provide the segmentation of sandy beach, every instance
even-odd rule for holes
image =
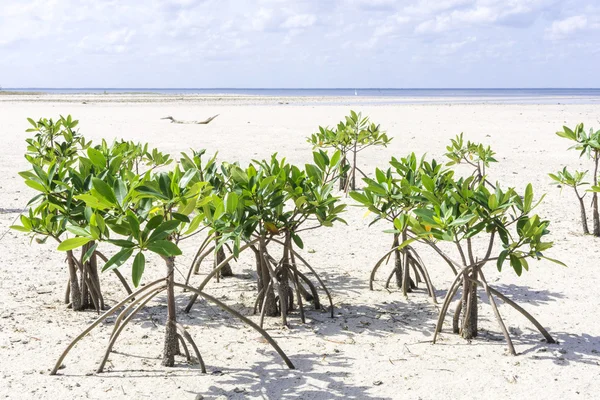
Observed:
[[[30,167],[24,158],[27,119],[72,114],[88,141],[121,139],[147,142],[178,159],[181,151],[204,149],[210,154],[218,151],[219,159],[244,163],[278,153],[297,165],[312,162],[311,148],[305,139],[321,125],[335,125],[352,109],[370,117],[394,138],[388,148],[372,148],[360,153],[359,164],[365,173],[387,165],[388,159],[414,152],[442,160],[449,140],[462,131],[467,139],[493,146],[499,162],[489,169],[490,179],[521,190],[531,181],[537,194],[547,193],[538,213],[551,220],[551,238],[556,244],[547,254],[568,264],[568,269],[546,261],[530,262],[530,269],[518,278],[510,268],[499,273],[494,266],[487,267],[489,281],[537,317],[559,342],[556,346],[545,343],[527,320],[502,303],[500,307],[519,355],[510,357],[484,292],[480,292],[480,337],[469,343],[452,334],[447,325],[437,345],[430,344],[438,311],[421,288],[406,299],[396,288],[383,288],[390,267],[380,274],[374,291],[368,289],[370,268],[392,243],[385,224],[369,226],[372,216],[365,216],[364,209],[350,206],[344,216],[349,226],[339,224],[305,234],[305,255],[330,287],[335,305],[335,318],[309,307],[306,325],[293,313],[289,328],[282,328],[278,318],[267,320],[268,331],[298,367],[290,371],[258,334],[209,304],[201,303],[191,313],[178,316],[197,341],[209,373],[202,375],[197,366],[160,367],[165,309],[162,295],[155,298],[122,334],[103,374],[93,374],[109,338],[114,318],[90,334],[68,357],[58,377],[48,374],[66,344],[97,316],[93,311],[73,313],[62,302],[66,274],[64,259],[52,243],[40,245],[19,232],[9,231],[0,241],[0,398],[29,399],[195,399],[198,393],[206,399],[439,399],[480,398],[499,399],[531,398],[594,399],[600,390],[600,324],[598,320],[600,276],[597,272],[600,239],[581,235],[578,206],[572,190],[554,187],[547,174],[567,166],[585,170],[591,168],[554,133],[564,125],[599,128],[600,104],[535,104],[535,98],[523,104],[502,104],[501,100],[480,104],[458,104],[445,101],[395,104],[377,99],[225,96],[139,96],[123,95],[0,95],[0,238],[34,194],[17,173]],[[236,276],[209,285],[206,291],[249,316],[255,296],[254,260],[246,253],[232,267]],[[438,257],[423,249],[424,260],[441,298],[454,276]],[[125,294],[113,275],[103,274],[101,280],[108,305],[116,304]],[[202,236],[185,244],[177,268],[185,274]],[[151,259],[143,278],[146,283],[162,276],[163,267],[158,259]],[[160,118],[169,116],[184,120],[202,120],[219,113],[209,125],[179,125]],[[208,259],[199,276],[192,277],[196,286],[213,265]],[[188,294],[179,294],[178,307],[185,307]],[[130,277],[130,265],[122,266],[123,275]]]

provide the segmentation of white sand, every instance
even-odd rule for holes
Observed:
[[[569,263],[569,269],[546,262],[533,262],[520,279],[509,269],[499,274],[493,265],[486,266],[489,281],[538,317],[561,344],[549,346],[525,319],[503,304],[499,308],[512,332],[519,357],[509,356],[484,294],[480,308],[482,336],[468,344],[446,329],[437,345],[430,344],[437,311],[421,290],[406,299],[394,288],[390,293],[380,286],[390,267],[384,268],[375,291],[368,291],[368,275],[373,264],[391,243],[391,236],[381,232],[389,227],[380,223],[368,229],[363,209],[351,207],[345,217],[350,225],[309,232],[304,236],[306,255],[327,282],[334,295],[336,319],[308,308],[309,323],[303,326],[294,314],[289,329],[281,329],[278,318],[269,319],[269,331],[298,367],[291,372],[255,332],[203,302],[189,315],[179,314],[199,345],[209,373],[203,376],[197,368],[184,365],[169,369],[160,367],[165,309],[161,295],[129,326],[118,341],[104,374],[92,374],[104,351],[113,324],[102,325],[73,350],[59,376],[48,376],[49,370],[70,340],[95,318],[94,312],[73,313],[61,303],[66,280],[66,267],[54,244],[39,245],[17,232],[10,231],[0,243],[0,397],[24,399],[118,398],[193,399],[198,392],[206,398],[330,399],[541,398],[598,398],[600,351],[598,239],[580,235],[579,214],[573,193],[550,186],[547,174],[566,165],[581,166],[577,152],[565,150],[570,144],[553,133],[563,125],[598,124],[600,105],[351,105],[370,117],[395,137],[389,149],[367,149],[359,160],[363,170],[372,171],[376,165],[385,167],[388,159],[412,151],[441,157],[450,138],[462,131],[470,139],[493,145],[500,163],[489,170],[492,179],[521,188],[531,181],[539,194],[548,193],[539,213],[549,218],[555,247],[548,254]],[[139,102],[125,96],[100,102],[89,96],[54,96],[53,102],[45,98],[0,97],[0,208],[23,208],[33,193],[16,173],[29,167],[24,158],[26,119],[70,114],[81,121],[80,130],[91,140],[119,138],[148,141],[175,156],[189,148],[219,151],[219,159],[245,162],[278,152],[296,164],[310,161],[311,153],[305,138],[320,125],[335,124],[349,111],[349,106],[316,105],[304,99],[223,99]],[[249,254],[233,265],[237,277],[209,285],[208,291],[246,313],[254,300],[253,260]],[[452,276],[446,265],[424,248],[423,252],[439,296],[443,296]],[[124,294],[113,275],[101,276],[107,304],[115,304]],[[207,126],[173,125],[159,118],[170,114],[178,119],[197,120],[219,113],[219,117]],[[196,242],[189,242],[177,263],[182,272],[189,266]],[[154,259],[143,279],[147,282],[163,273],[164,266]],[[17,215],[0,213],[0,236]],[[184,307],[187,296],[181,294],[179,306]],[[195,285],[203,276],[194,276]],[[129,277],[127,265],[122,272]]]

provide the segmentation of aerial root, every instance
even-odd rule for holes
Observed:
[[[156,285],[164,281],[164,279],[159,279],[148,284],[134,293],[129,295],[98,318],[76,337],[74,338],[60,356],[50,374],[55,376],[64,359],[73,347],[91,331],[103,321],[111,315],[118,311],[119,308],[136,296],[155,288]]]
[[[191,297],[185,309],[185,313],[189,313],[194,304],[198,297],[197,291],[198,292],[201,292],[206,285],[210,280],[216,274],[231,260],[235,258],[233,254],[224,259],[219,265],[212,269],[199,286]],[[239,253],[247,249],[259,241],[256,239],[247,243],[239,249]]]
[[[102,372],[114,345],[119,336],[125,327],[139,311],[141,311],[150,300],[166,289],[166,286],[162,286],[156,290],[146,293],[127,306],[125,310],[118,315],[115,325],[103,358],[100,363],[99,367],[97,369],[97,374]],[[123,320],[123,316],[136,305],[138,306]]]
[[[177,323],[176,326],[179,333],[182,337],[186,339],[193,349],[199,364],[200,364],[202,373],[206,373],[206,368],[200,352],[194,340],[181,323]],[[189,361],[189,353],[186,347],[184,347],[185,350]]]
[[[176,287],[185,288],[194,293],[217,305],[225,311],[236,317],[260,333],[281,357],[290,369],[295,369],[294,365],[284,352],[266,331],[249,319],[220,301],[196,288],[175,282],[174,284]]]
[[[507,343],[508,349],[511,355],[516,355],[515,349],[509,334],[497,307],[496,303],[492,295],[489,287],[481,269],[478,271],[481,279],[481,283],[485,290],[499,325]]]
[[[178,333],[176,336],[180,344],[184,351],[186,359],[189,362],[191,362],[191,359],[189,351],[185,342],[182,336]]]

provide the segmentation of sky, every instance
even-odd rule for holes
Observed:
[[[588,0],[244,0],[0,0],[0,83],[1,87],[90,88],[426,88],[600,87],[600,0]]]

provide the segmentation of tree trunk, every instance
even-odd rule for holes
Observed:
[[[461,336],[465,339],[474,339],[478,334],[478,307],[477,284],[469,280],[466,274],[463,283],[463,300],[462,309],[464,313],[463,318],[463,323],[461,332]],[[471,276],[472,279],[476,279],[478,268],[473,268]]]
[[[264,264],[269,262],[267,256],[265,246],[265,241],[263,236],[259,243],[259,251],[261,266],[262,281],[263,283],[264,291],[262,296],[261,307],[262,309],[262,303],[266,301],[265,308],[265,315],[270,316],[278,316],[279,314],[277,307],[274,284],[268,289],[271,278],[268,266]]]
[[[412,286],[415,284],[411,285],[412,281],[410,277],[410,266],[408,260],[408,251],[402,251],[402,264],[403,269],[402,290],[404,297],[408,293],[412,292]],[[406,229],[402,233],[402,241],[404,242],[408,239]]]
[[[97,299],[100,310],[104,310],[105,306],[101,288],[99,276],[98,271],[97,260],[97,256],[95,253],[90,257],[89,264],[90,278],[92,282],[97,290]]]
[[[353,191],[356,190],[356,172],[357,152],[357,142],[355,141],[353,152],[353,162],[351,172],[351,179],[352,179],[351,183],[351,187]]]
[[[166,279],[167,287],[167,318],[165,326],[165,333],[163,355],[162,366],[173,367],[175,356],[179,354],[179,347],[177,335],[176,307],[174,293],[174,275],[175,259],[172,255],[171,257],[163,257],[166,263],[167,269],[167,275]]]
[[[598,199],[597,192],[592,192],[592,203],[593,225],[593,235],[600,238],[600,219],[598,207]],[[597,149],[594,154],[594,161],[595,165],[594,169],[593,184],[594,186],[598,186],[598,170],[599,164],[600,158],[599,160],[600,155]]]
[[[348,171],[340,172],[339,186],[339,190],[341,191],[345,191],[348,178],[348,173]],[[342,161],[340,165],[340,171],[343,171],[344,169],[348,164],[345,154],[343,154],[342,157]]]
[[[583,199],[578,194],[578,198],[580,205],[580,209],[581,219],[583,231],[584,234],[590,234],[587,222],[587,217],[586,213],[585,206]]]
[[[74,311],[78,311],[82,310],[81,296],[81,292],[78,280],[77,271],[77,267],[73,258],[74,257],[73,253],[70,249],[67,253],[67,260],[69,273],[70,283],[70,296],[71,306]]]
[[[84,310],[89,308],[90,302],[89,289],[87,284],[85,266],[86,265],[80,264],[82,267],[79,268],[80,291],[81,299],[81,309]],[[86,250],[87,245],[82,248],[82,256],[80,259],[81,262],[83,258],[83,254]]]
[[[234,275],[232,271],[232,269],[228,261],[222,268],[220,271],[221,276],[224,277],[230,277]],[[216,261],[217,265],[220,265],[226,258],[226,254],[225,254],[223,246],[221,246],[216,252]]]
[[[402,288],[403,276],[401,253],[397,248],[394,252],[394,264],[396,279],[396,283],[398,288]],[[394,247],[398,248],[399,244],[399,234],[394,234],[393,248]]]

